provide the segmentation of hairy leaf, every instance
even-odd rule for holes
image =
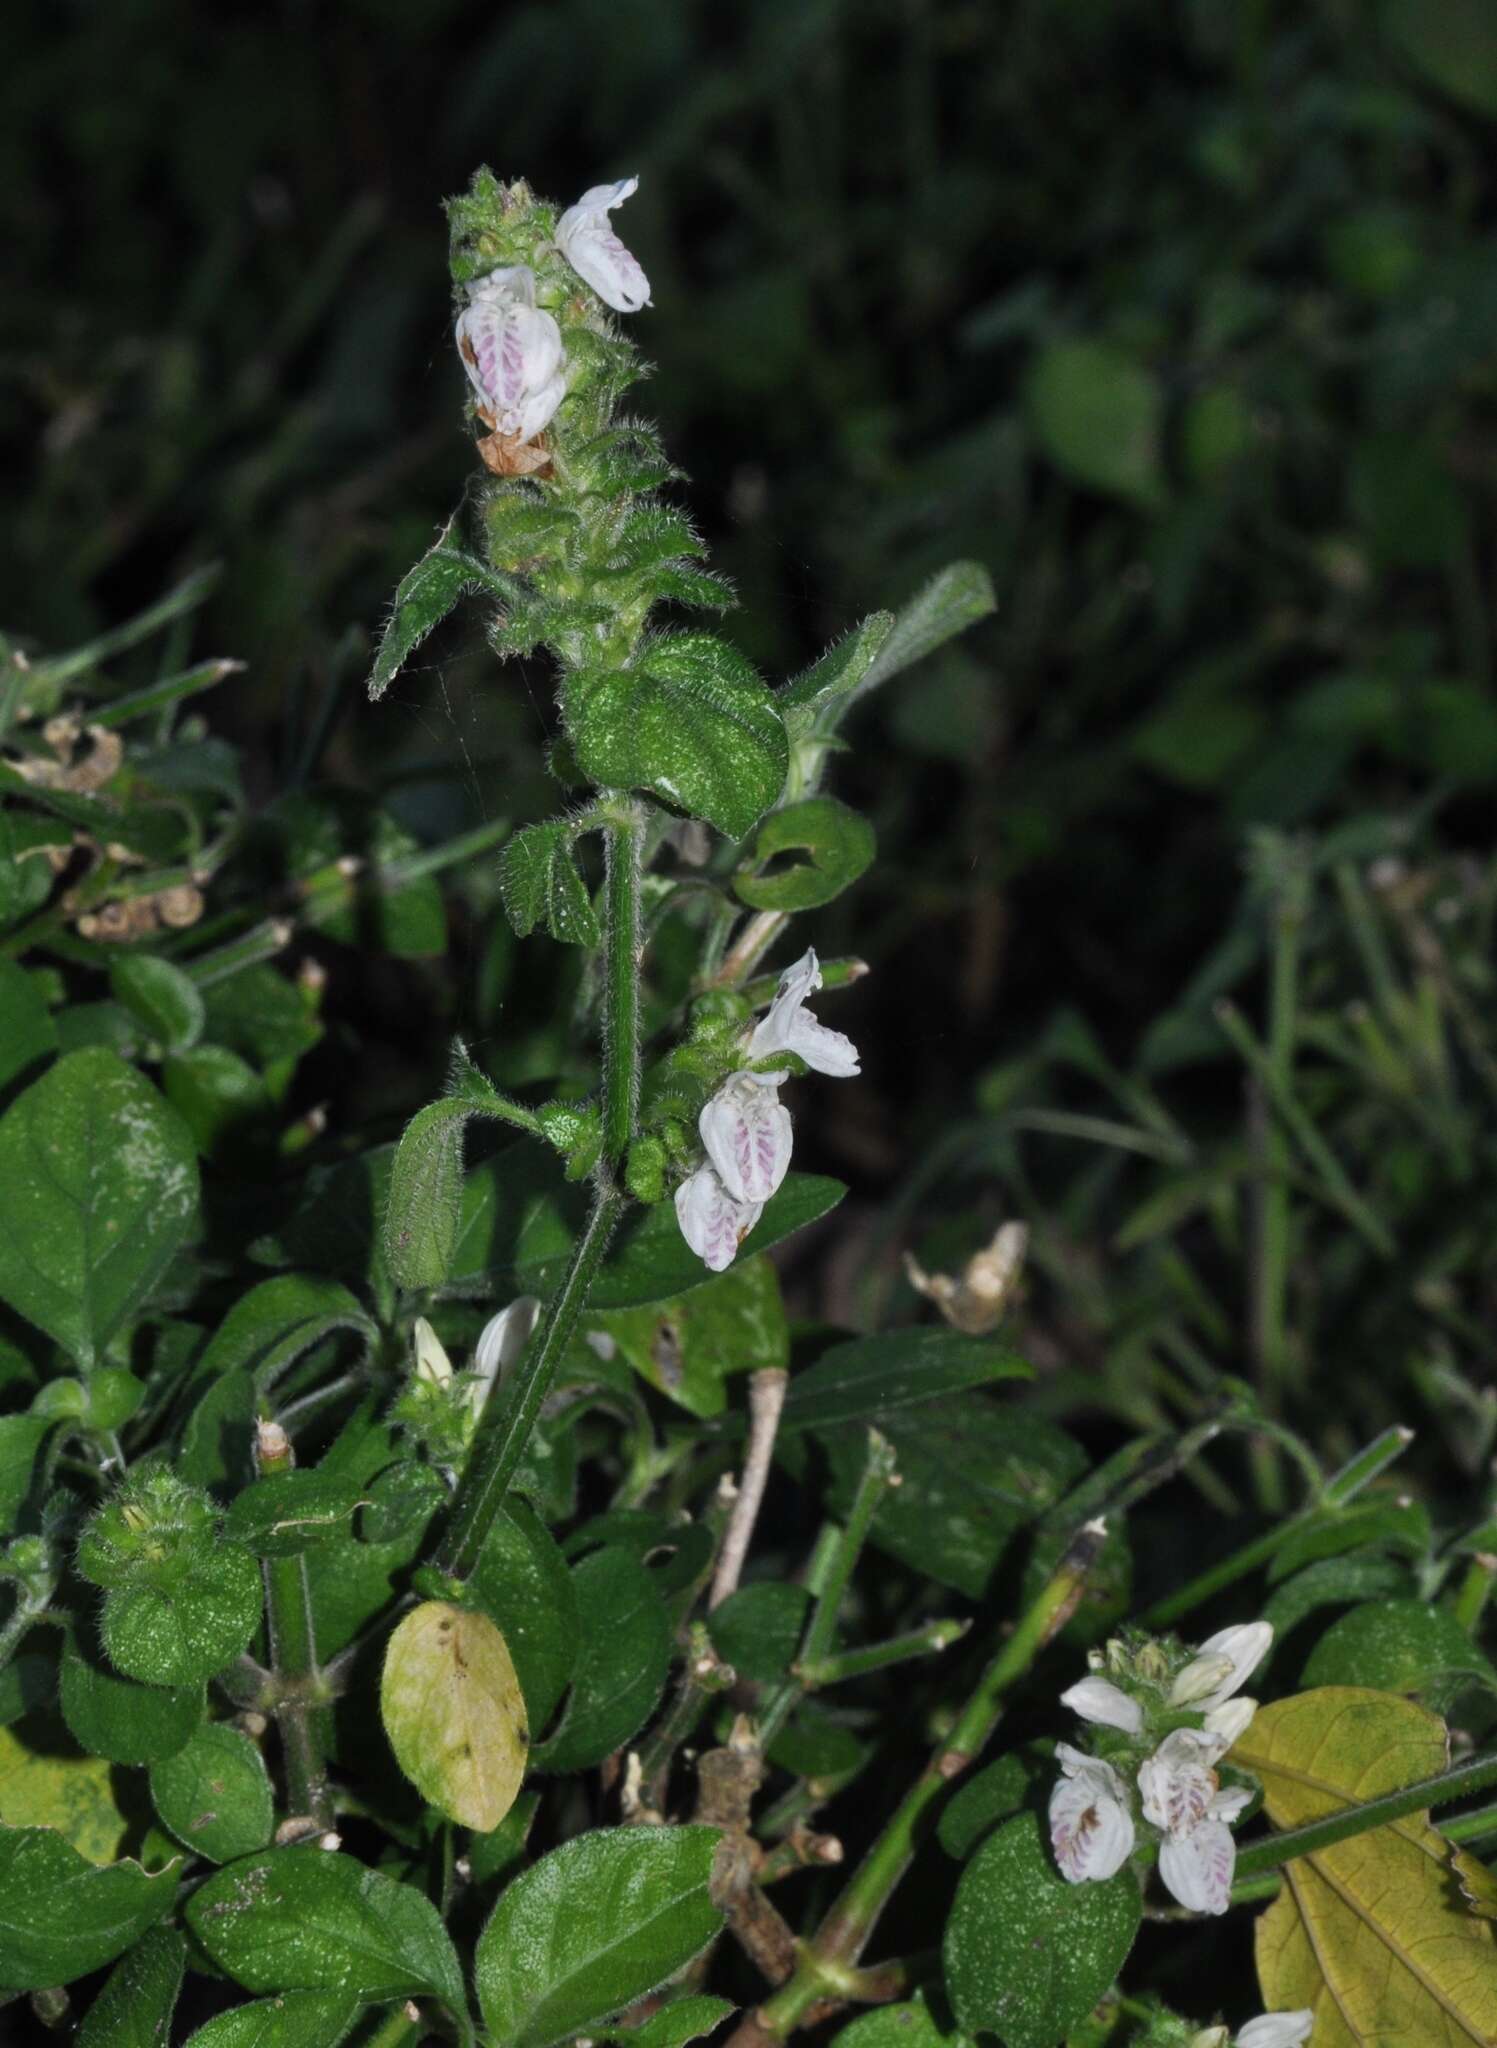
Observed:
[[[385,1731],[402,1770],[432,1806],[460,1824],[486,1833],[498,1826],[516,1798],[524,1775],[529,1738],[525,1704],[505,1639],[486,1614],[428,1600],[403,1619],[390,1639],[382,1672],[380,1702]]]

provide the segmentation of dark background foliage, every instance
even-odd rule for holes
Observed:
[[[818,925],[823,951],[861,951],[878,970],[844,1012],[865,1046],[866,1085],[807,1111],[806,1144],[851,1182],[849,1273],[965,1175],[957,1249],[1015,1205],[1051,1223],[1038,1266],[1064,1285],[1053,1354],[1090,1367],[1119,1317],[1094,1264],[1139,1194],[1137,1148],[1099,1152],[1064,1120],[1093,1112],[1124,1068],[1207,1136],[1237,1130],[1242,1074],[1207,1007],[1226,988],[1259,1010],[1264,936],[1288,872],[1319,874],[1307,939],[1328,1004],[1359,998],[1358,965],[1327,883],[1334,858],[1452,876],[1451,942],[1479,987],[1486,880],[1449,859],[1482,849],[1497,752],[1491,685],[1492,402],[1497,276],[1488,162],[1497,97],[1497,33],[1474,0],[1154,5],[1078,0],[761,1],[735,10],[651,0],[260,8],[126,0],[104,9],[24,3],[11,14],[0,185],[8,263],[0,420],[14,477],[0,616],[42,645],[62,645],[137,608],[190,565],[218,559],[225,571],[193,645],[247,661],[209,716],[244,747],[254,796],[317,781],[375,788],[422,842],[485,819],[544,815],[545,677],[496,667],[472,623],[446,632],[378,712],[362,698],[369,644],[396,581],[461,493],[468,466],[448,320],[440,202],[482,159],[564,200],[596,179],[640,172],[626,228],[655,285],[636,332],[659,370],[643,396],[690,477],[689,500],[744,601],[728,627],[774,677],[955,554],[985,562],[1000,593],[997,619],[866,711],[838,787],[878,824],[881,865]],[[507,1084],[556,1070],[555,953],[515,973],[513,945],[479,906],[444,965],[332,957],[340,1027],[305,1080],[345,1124],[389,1129],[430,1091],[455,1027]],[[1235,1278],[1213,1351],[1247,1355]],[[1052,1120],[1022,1147],[1005,1113]]]

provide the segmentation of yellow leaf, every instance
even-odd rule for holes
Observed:
[[[1287,1863],[1284,1887],[1256,1927],[1256,1961],[1265,2007],[1314,2010],[1313,2048],[1491,2048],[1497,2043],[1497,1926],[1474,1913],[1462,1892],[1455,1852],[1421,1812]],[[1261,1779],[1270,1818],[1281,1828],[1297,1826],[1436,1774],[1449,1762],[1446,1730],[1438,1717],[1401,1697],[1360,1688],[1326,1686],[1264,1707],[1231,1756]]]
[[[523,1778],[529,1739],[519,1681],[502,1632],[485,1615],[440,1601],[423,1603],[396,1628],[388,1647],[381,1683],[381,1709],[386,1732],[400,1766],[428,1802],[450,1818],[479,1832],[495,1828],[515,1801]]]
[[[29,1747],[23,1726],[0,1727],[0,1821],[11,1827],[41,1826],[53,1828],[88,1860],[103,1866],[120,1858],[132,1826],[116,1802],[113,1787],[114,1768],[108,1761],[79,1753],[65,1732],[46,1727],[47,1747]]]

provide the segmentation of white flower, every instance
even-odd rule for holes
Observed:
[[[737,1202],[762,1204],[771,1197],[783,1181],[791,1159],[792,1129],[790,1114],[779,1102],[775,1076],[735,1073],[701,1111],[698,1131],[709,1157],[729,1195]]]
[[[1235,2038],[1234,2048],[1296,2048],[1310,2039],[1315,2017],[1311,2008],[1291,2011],[1264,2014],[1250,2021],[1239,2030]]]
[[[467,1390],[469,1403],[475,1416],[481,1412],[493,1388],[502,1384],[510,1369],[520,1355],[534,1328],[541,1305],[537,1297],[521,1296],[487,1321],[478,1339],[471,1364],[472,1377]]]
[[[1190,1831],[1208,1816],[1219,1784],[1211,1765],[1220,1751],[1200,1740],[1192,1730],[1178,1730],[1167,1736],[1156,1752],[1139,1767],[1138,1778],[1144,1816],[1155,1826],[1173,1832]]]
[[[754,1028],[748,1042],[749,1057],[757,1059],[788,1051],[800,1057],[809,1068],[835,1078],[847,1078],[860,1073],[858,1053],[847,1036],[822,1025],[803,1008],[807,998],[821,986],[822,979],[815,949],[811,949],[783,973],[770,1009]]]
[[[1217,1633],[1200,1645],[1195,1659],[1178,1674],[1170,1696],[1172,1704],[1196,1704],[1208,1711],[1221,1706],[1241,1689],[1271,1647],[1274,1633],[1271,1623],[1263,1621],[1233,1626]]]
[[[726,1189],[715,1168],[707,1163],[676,1189],[675,1207],[682,1234],[691,1250],[701,1257],[712,1272],[721,1272],[733,1263],[742,1240],[759,1220],[763,1204],[736,1200]]]
[[[607,216],[638,190],[637,176],[611,184],[591,187],[576,204],[565,211],[557,225],[556,241],[567,261],[614,311],[632,313],[650,302],[650,285],[640,265],[615,234]]]
[[[554,318],[534,305],[534,273],[524,265],[494,271],[470,287],[470,301],[455,325],[460,354],[480,405],[499,434],[524,444],[533,440],[551,420],[566,393],[565,362],[560,331]]]
[[[1209,1710],[1204,1716],[1203,1730],[1220,1744],[1220,1753],[1223,1753],[1240,1739],[1252,1721],[1257,1710],[1257,1701],[1245,1696],[1230,1700]]]
[[[1130,1734],[1140,1734],[1143,1724],[1142,1710],[1138,1702],[1106,1679],[1092,1676],[1078,1682],[1061,1695],[1061,1703],[1087,1721],[1115,1728]]]
[[[417,1380],[433,1387],[444,1388],[452,1384],[453,1368],[445,1349],[429,1322],[423,1317],[418,1317],[413,1326],[413,1335],[416,1358],[415,1376]]]
[[[1116,1874],[1133,1850],[1135,1830],[1125,1783],[1108,1763],[1083,1755],[1068,1744],[1058,1743],[1055,1752],[1064,1774],[1052,1791],[1049,1808],[1051,1842],[1061,1873],[1072,1883],[1104,1880]]]

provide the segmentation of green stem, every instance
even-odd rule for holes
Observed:
[[[883,1642],[809,1661],[802,1657],[795,1666],[804,1688],[813,1690],[839,1683],[921,1656],[940,1653],[960,1639],[970,1627],[970,1621],[942,1619]]]
[[[1247,1845],[1237,1856],[1237,1873],[1246,1880],[1299,1857],[1314,1854],[1339,1842],[1438,1804],[1443,1804],[1497,1784],[1497,1754],[1475,1758],[1458,1767],[1326,1817]]]
[[[275,1714],[282,1750],[289,1816],[309,1816],[324,1828],[332,1826],[332,1807],[319,1722],[326,1689],[318,1665],[308,1577],[304,1555],[265,1559],[263,1563]],[[262,1476],[291,1469],[295,1461],[289,1441],[278,1424],[262,1424],[256,1441],[257,1467]]]
[[[792,1978],[758,2011],[757,2031],[781,2039],[797,2028],[813,2005],[827,1996],[846,1996],[838,1987],[858,1961],[887,1902],[912,1861],[927,1818],[955,1780],[976,1760],[998,1724],[1006,1695],[1072,1615],[1106,1536],[1101,1524],[1089,1524],[1076,1536],[1060,1566],[1019,1620],[1013,1632],[983,1674],[947,1739],[915,1782],[801,1956]]]
[[[1497,1834],[1497,1805],[1489,1805],[1469,1813],[1454,1817],[1438,1825],[1438,1832],[1448,1841],[1457,1845]],[[1282,1881],[1277,1870],[1271,1869],[1233,1883],[1231,1901],[1234,1906],[1261,1902],[1275,1897],[1280,1890]]]
[[[502,1395],[487,1409],[435,1560],[438,1569],[459,1581],[470,1576],[526,1447],[557,1368],[568,1347],[622,1208],[622,1196],[609,1184],[600,1182],[569,1269],[547,1310],[543,1329],[527,1348]]]
[[[1452,1609],[1453,1617],[1466,1632],[1474,1636],[1497,1577],[1497,1560],[1486,1554],[1479,1554],[1470,1560],[1464,1579],[1456,1594]]]
[[[1299,1527],[1301,1518],[1296,1517],[1278,1524],[1205,1571],[1176,1592],[1155,1603],[1141,1618],[1141,1625],[1148,1629],[1160,1629],[1170,1625],[1269,1560]]]
[[[1414,1440],[1414,1431],[1401,1424],[1384,1431],[1366,1447],[1351,1459],[1325,1482],[1322,1494],[1322,1505],[1328,1508],[1344,1508],[1375,1478],[1402,1455]]]
[[[42,1600],[39,1604],[27,1599],[23,1590],[18,1589],[15,1604],[0,1631],[0,1673],[8,1666],[26,1632],[46,1612],[47,1600]]]
[[[894,1453],[888,1440],[872,1429],[868,1431],[868,1456],[845,1523],[824,1528],[819,1537],[805,1579],[814,1602],[797,1662],[799,1667],[818,1664],[832,1648],[841,1603],[866,1540],[875,1513],[894,1476]],[[804,1681],[799,1671],[771,1697],[757,1718],[760,1747],[767,1750],[801,1695]]]
[[[643,829],[643,809],[634,801],[619,799],[611,808],[611,821],[605,833],[606,863],[606,944],[604,996],[603,1144],[605,1159],[614,1166],[621,1162],[633,1137],[638,1098],[640,1067],[640,858]]]

